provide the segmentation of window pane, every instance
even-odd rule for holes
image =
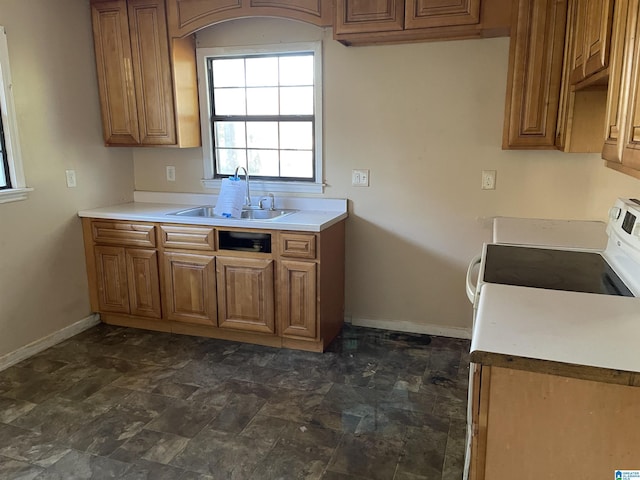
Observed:
[[[280,176],[285,177],[313,178],[313,159],[311,151],[283,151],[281,153],[281,169]]]
[[[244,122],[215,122],[216,132],[215,145],[219,148],[229,147],[242,148],[246,147],[245,126]]]
[[[278,167],[279,159],[278,150],[248,150],[249,166],[249,171],[250,175],[265,176],[279,176],[279,165]]]
[[[216,87],[241,87],[245,86],[245,82],[244,59],[240,58],[241,59],[218,59],[212,61],[213,73],[213,82]]]
[[[280,113],[283,115],[311,115],[314,113],[313,94],[313,87],[284,87],[280,89]]]
[[[247,89],[247,111],[248,115],[278,115],[278,87],[273,87],[271,88],[253,88]]]
[[[247,122],[247,130],[248,148],[259,148],[263,149],[278,148],[278,122]]]
[[[246,76],[247,86],[278,86],[278,57],[267,57],[265,58],[249,58],[246,60],[247,78]]]
[[[0,152],[0,188],[6,188],[8,185],[5,173],[6,163],[5,157],[3,152]]]
[[[314,84],[314,72],[313,55],[309,55],[307,56],[285,56],[280,58],[280,85],[290,85],[297,86]]]
[[[217,171],[219,174],[226,175],[233,175],[237,166],[242,166],[246,167],[246,150],[240,149],[216,149]]]
[[[245,88],[224,88],[226,89],[214,88],[214,110],[216,115],[246,115],[245,98]]]
[[[313,146],[312,122],[280,122],[280,148],[285,149],[290,149],[311,150]]]

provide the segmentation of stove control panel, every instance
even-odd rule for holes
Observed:
[[[610,219],[607,225],[608,243],[604,253],[607,260],[624,282],[636,296],[640,296],[640,200],[619,198],[609,212]]]

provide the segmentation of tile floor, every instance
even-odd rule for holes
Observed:
[[[462,473],[469,346],[467,341],[399,333],[347,326],[324,355],[100,325],[0,373],[0,479],[105,479],[274,479],[461,480]]]

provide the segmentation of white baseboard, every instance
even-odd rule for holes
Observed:
[[[62,329],[11,352],[0,357],[0,371],[1,371],[46,349],[78,334],[100,323],[100,318],[98,314],[93,314]]]
[[[471,328],[450,327],[438,325],[424,324],[420,324],[408,321],[373,319],[351,317],[350,320],[344,319],[353,325],[374,328],[404,332],[430,335],[464,339],[471,339]]]

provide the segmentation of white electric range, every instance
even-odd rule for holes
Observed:
[[[601,251],[596,235],[581,243],[579,234],[573,236],[576,246],[566,240],[539,246],[534,240],[533,245],[491,243],[484,245],[482,254],[470,266],[467,278],[467,293],[474,306],[474,322],[471,351],[480,351],[621,370],[640,371],[640,360],[635,345],[640,337],[640,229],[640,201],[635,199],[619,199],[611,209],[606,231],[607,238],[606,247]],[[469,409],[465,479],[467,474],[472,427]],[[478,280],[475,286],[470,281],[473,264],[479,264]],[[477,365],[471,364],[469,392],[473,391],[473,374]],[[594,226],[583,224],[577,226],[590,228],[591,234],[597,230]]]

